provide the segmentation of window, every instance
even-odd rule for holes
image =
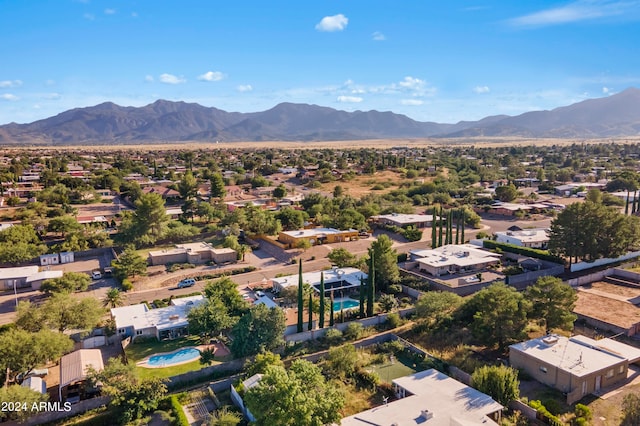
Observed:
[[[624,373],[625,369],[625,366],[624,365],[620,365],[619,368],[619,374],[620,374]]]
[[[136,335],[142,335],[143,333],[143,331],[141,330],[136,330]]]
[[[119,329],[118,332],[119,334],[123,334],[125,333],[125,329]]]
[[[614,376],[614,369],[609,369],[611,370],[608,370],[606,374],[606,378],[610,378]]]
[[[539,369],[541,372],[546,373],[547,373],[547,368],[543,366],[540,366]]]

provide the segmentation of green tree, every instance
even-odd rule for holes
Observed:
[[[49,294],[56,293],[70,293],[78,291],[86,291],[91,281],[91,279],[86,273],[66,272],[59,278],[49,279],[44,281],[39,291]]]
[[[288,370],[278,366],[272,366],[268,367],[259,384],[246,392],[245,397],[247,406],[256,419],[256,426],[320,426],[339,422],[341,417],[340,412],[345,402],[345,397],[337,387],[326,382],[319,368],[307,361],[296,359]]]
[[[507,407],[511,401],[518,399],[519,395],[519,386],[518,373],[515,369],[501,365],[497,366],[483,366],[476,369],[473,373],[471,378],[473,387],[482,392],[490,396],[503,406]]]
[[[224,406],[219,409],[213,412],[208,422],[208,426],[237,426],[242,420],[242,416],[234,411],[229,410],[227,406]]]
[[[27,373],[35,368],[58,358],[65,353],[73,350],[73,341],[67,336],[50,330],[44,329],[34,333],[17,328],[13,328],[0,334],[0,368],[3,373],[9,369],[9,379],[13,379],[18,373]]]
[[[129,217],[125,217],[120,227],[120,232],[125,241],[131,242],[135,242],[136,246],[145,246],[152,245],[165,234],[169,217],[166,213],[164,202],[161,195],[156,193],[148,193],[140,196],[134,203],[136,208],[133,214]]]
[[[249,305],[242,297],[238,291],[237,284],[232,281],[229,277],[224,277],[217,280],[207,282],[204,289],[205,296],[209,299],[219,299],[228,310],[230,315],[238,317],[245,313],[248,309]]]
[[[508,342],[520,340],[526,336],[524,332],[527,322],[527,315],[531,308],[531,302],[527,301],[524,296],[513,288],[502,283],[496,283],[476,293],[470,301],[477,310],[473,316],[472,330],[475,336],[481,339],[488,345],[497,344],[499,349],[503,350]]]
[[[308,216],[305,212],[288,207],[280,209],[275,216],[277,220],[279,220],[284,230],[295,230],[302,229],[306,220],[308,219]]]
[[[500,186],[495,189],[495,194],[497,199],[504,202],[509,202],[515,200],[519,194],[517,188],[512,184]]]
[[[378,302],[379,307],[382,312],[390,312],[394,310],[398,307],[398,302],[396,298],[392,295],[390,294],[386,294],[379,297]]]
[[[366,313],[367,317],[373,316],[374,310],[374,303],[376,284],[375,280],[376,276],[376,267],[374,257],[371,253],[373,249],[370,249],[370,256],[368,276],[367,293],[367,300]]]
[[[65,234],[72,232],[77,231],[81,229],[82,225],[80,225],[75,217],[65,215],[50,219],[47,229],[50,232],[60,233],[63,238],[65,237]]]
[[[146,274],[147,270],[147,261],[140,254],[136,252],[133,246],[128,246],[118,258],[112,261],[113,273],[115,277],[121,281],[127,278]]]
[[[568,285],[563,283],[561,279],[554,277],[549,276],[545,277],[540,277],[533,286],[528,287],[526,291],[526,297],[532,304],[531,316],[535,319],[545,324],[545,332],[557,328],[567,331],[572,331],[577,316],[573,312],[577,299],[577,293]]]
[[[247,313],[244,314],[232,329],[232,334],[234,339],[230,348],[235,357],[241,357],[258,353],[262,351],[272,350],[282,345],[284,341],[283,337],[285,329],[285,320],[283,310],[277,307],[272,308],[268,308],[263,304],[252,306]]]
[[[11,410],[6,409],[0,410],[0,421],[20,421],[25,420],[33,415],[38,414],[39,410],[33,409],[41,402],[48,401],[48,394],[44,394],[26,387],[15,384],[0,388],[0,406],[5,407],[5,403],[20,403],[21,410]]]
[[[246,377],[250,377],[256,374],[261,374],[266,372],[268,366],[277,366],[284,367],[284,364],[279,354],[267,351],[259,353],[255,356],[253,360],[247,360],[245,364],[244,372]]]
[[[330,348],[328,353],[327,362],[327,368],[333,377],[343,379],[347,377],[351,377],[356,371],[358,364],[358,357],[357,352],[354,346],[350,344],[346,344],[341,346]]]
[[[319,313],[319,327],[320,329],[324,328],[325,322],[325,291],[324,274],[325,273],[321,272],[320,283],[320,290]]]
[[[76,299],[65,293],[55,293],[42,307],[37,309],[42,309],[43,315],[47,326],[61,332],[70,329],[77,329],[84,330],[94,328],[104,313],[104,311],[98,300],[91,298]]]
[[[285,186],[283,184],[279,184],[273,191],[273,197],[277,199],[281,199],[285,197],[287,195],[287,191]]]
[[[376,274],[375,279],[375,286],[378,291],[387,291],[389,285],[396,283],[400,277],[397,261],[397,252],[392,247],[393,242],[388,236],[383,234],[378,237],[371,245],[371,249],[368,256],[372,256],[374,260]]]
[[[167,388],[162,379],[154,378],[148,378],[144,379],[137,376],[134,364],[123,364],[119,358],[111,358],[102,372],[90,371],[89,376],[95,382],[99,381],[103,384],[102,393],[111,397],[109,404],[115,411],[115,416],[124,424],[141,418],[148,413],[156,410],[160,401],[167,394]]]
[[[213,173],[210,179],[211,187],[210,194],[211,198],[215,198],[224,199],[225,195],[226,195],[226,191],[223,178],[220,173]]]
[[[8,263],[15,264],[30,260],[46,252],[47,250],[46,246],[42,244],[35,230],[32,226],[24,225],[14,225],[4,230],[0,231],[0,263]]]
[[[206,302],[194,307],[190,309],[187,315],[189,331],[192,334],[209,337],[220,334],[224,330],[232,326],[235,322],[234,318],[229,315],[227,308],[219,298],[209,298]]]
[[[437,291],[428,291],[421,294],[415,305],[417,318],[418,317],[432,323],[437,324],[452,317],[453,313],[463,304],[463,298],[454,293]]]
[[[191,170],[187,170],[178,184],[178,190],[183,200],[187,200],[196,197],[198,188],[197,181],[193,174]]]
[[[115,308],[124,305],[124,300],[123,293],[116,288],[110,288],[105,295],[103,299],[103,307]]]
[[[303,330],[303,321],[304,323],[303,316],[303,286],[302,263],[302,259],[299,259],[298,287],[297,290],[297,333],[301,333]]]
[[[331,263],[339,268],[354,266],[357,262],[357,256],[353,254],[348,250],[342,247],[338,248],[332,249],[327,256]]]

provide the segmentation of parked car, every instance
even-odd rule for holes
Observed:
[[[193,286],[196,282],[195,279],[191,278],[187,278],[180,281],[177,286],[179,288],[184,288]]]
[[[91,272],[91,278],[95,280],[101,279],[102,277],[102,273],[99,271],[95,271]]]
[[[265,293],[262,291],[259,290],[255,292],[256,296],[261,297],[265,296]]]

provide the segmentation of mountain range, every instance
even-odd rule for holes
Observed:
[[[73,144],[130,143],[192,141],[317,141],[412,138],[509,137],[542,138],[601,138],[635,136],[640,135],[640,88],[630,88],[622,92],[603,98],[592,99],[547,111],[534,111],[515,116],[500,115],[487,117],[477,121],[462,121],[455,124],[416,121],[404,115],[391,112],[369,111],[348,112],[315,105],[282,103],[266,111],[250,113],[227,112],[213,107],[205,107],[198,104],[160,100],[142,107],[124,107],[108,102],[90,107],[72,109],[52,117],[25,124],[12,123],[0,126],[0,144],[7,145],[31,144],[49,144],[54,145]]]

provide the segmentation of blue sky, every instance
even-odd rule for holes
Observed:
[[[160,99],[193,102],[230,111],[250,112],[268,109],[281,102],[311,103],[350,111],[375,109],[394,111],[422,121],[453,122],[478,119],[495,114],[513,115],[532,110],[550,109],[590,98],[606,96],[640,84],[640,0],[583,0],[569,1],[517,0],[437,1],[417,0],[393,2],[380,0],[229,1],[195,0],[0,0],[0,124],[31,122],[72,108],[94,105],[108,100],[126,106],[141,106]]]

